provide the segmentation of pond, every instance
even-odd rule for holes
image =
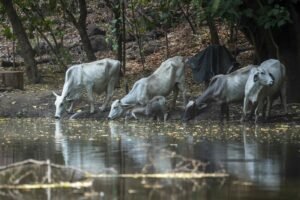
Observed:
[[[170,122],[102,121],[80,120],[58,121],[50,119],[0,119],[0,166],[3,166],[28,159],[45,160],[49,159],[53,163],[81,169],[96,174],[110,174],[129,175],[124,177],[118,176],[96,178],[90,188],[17,190],[0,190],[0,199],[107,199],[111,200],[116,199],[132,200],[137,199],[193,199],[216,200],[223,199],[227,200],[238,199],[300,199],[300,124],[294,123],[274,123],[257,125],[251,124],[243,124],[235,122],[201,121],[195,124],[185,124],[178,122]],[[226,173],[230,176],[198,178],[193,176],[193,170],[199,170],[211,174]],[[170,176],[162,177],[134,177],[135,174],[170,174]],[[191,173],[191,177],[181,178],[171,177],[179,171],[184,171]],[[194,163],[194,169],[191,165],[187,166],[187,162]]]

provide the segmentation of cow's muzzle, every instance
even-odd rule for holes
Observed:
[[[268,86],[273,86],[274,82],[275,81],[270,81],[268,84]]]
[[[55,116],[55,119],[60,119],[60,116]]]

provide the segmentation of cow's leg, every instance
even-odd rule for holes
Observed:
[[[280,96],[282,105],[284,110],[284,111],[285,116],[288,112],[287,108],[287,104],[286,89],[286,82],[284,82],[284,83],[280,90]]]
[[[173,89],[173,100],[171,106],[174,110],[176,107],[176,102],[179,91],[179,89],[177,85],[176,83]]]
[[[255,110],[255,123],[257,123],[259,119],[261,110],[262,110],[263,104],[264,104],[262,100],[260,100],[257,105],[257,106]]]
[[[248,120],[252,119],[254,114],[255,114],[255,110],[257,107],[257,102],[251,102],[251,104],[250,113],[248,118],[250,119]]]
[[[134,111],[132,111],[131,114],[135,119],[136,121],[138,119]]]
[[[163,113],[164,122],[166,122],[168,115],[167,111],[166,113]]]
[[[92,87],[93,87],[92,85],[88,85],[87,87],[86,85],[87,95],[88,99],[90,103],[90,113],[94,113],[95,112],[94,101]]]
[[[180,91],[181,91],[183,100],[183,106],[184,108],[187,102],[186,95],[186,88],[184,83],[178,83],[177,86]]]
[[[268,96],[266,100],[267,101],[266,106],[266,111],[264,112],[265,114],[265,118],[268,119],[270,115],[271,105],[272,107],[272,102],[273,102],[270,96]]]
[[[72,113],[74,104],[74,101],[70,101],[70,106],[67,110],[68,113]]]
[[[229,108],[227,103],[222,103],[221,106],[221,118],[223,121],[223,116],[226,115],[226,120],[229,120]]]
[[[248,107],[249,101],[248,97],[244,97],[243,108],[243,115],[241,119],[241,121],[245,121],[246,119]]]
[[[100,108],[101,111],[105,111],[105,110],[108,106],[111,101],[112,98],[114,93],[115,83],[116,85],[117,80],[111,80],[108,84],[106,93],[106,97],[104,102],[102,106]]]

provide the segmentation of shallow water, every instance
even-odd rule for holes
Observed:
[[[81,189],[69,189],[0,191],[0,199],[53,199],[146,199],[260,199],[300,199],[300,193],[298,189],[300,185],[300,124],[285,123],[265,124],[257,126],[249,124],[212,122],[204,121],[197,124],[184,124],[172,122],[166,123],[102,121],[82,121],[78,120],[60,121],[41,119],[2,119],[0,123],[0,166],[22,161],[30,158],[38,160],[50,159],[52,163],[60,164],[85,170],[95,174],[104,173],[133,174],[138,173],[162,173],[173,172],[181,166],[178,160],[182,158],[194,159],[206,164],[201,170],[209,173],[222,172],[230,173],[228,178],[184,179],[160,178],[97,178],[91,188]],[[175,153],[179,157],[174,159]]]

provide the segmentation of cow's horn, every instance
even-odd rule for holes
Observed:
[[[57,94],[53,91],[52,90],[53,95],[57,97],[60,95]]]

